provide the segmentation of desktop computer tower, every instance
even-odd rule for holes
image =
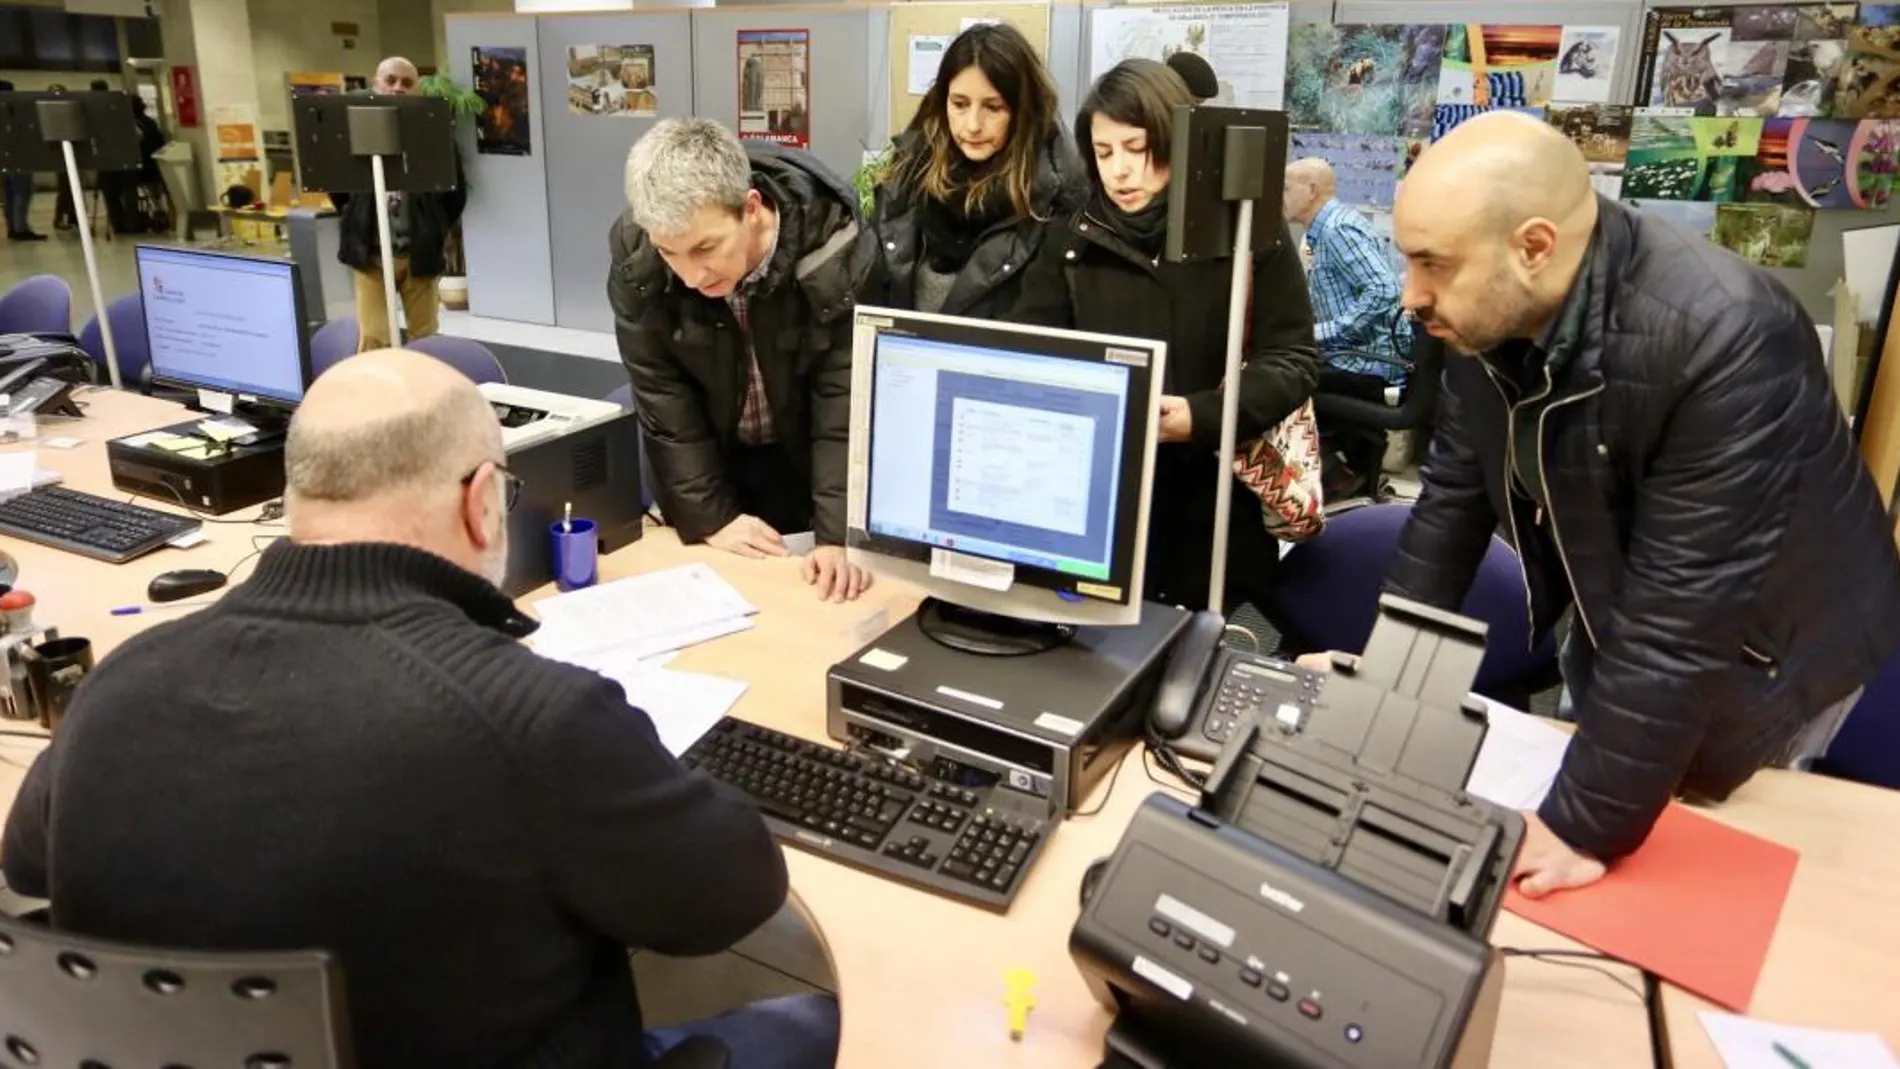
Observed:
[[[554,579],[551,527],[568,515],[595,521],[602,557],[636,541],[641,537],[644,515],[640,469],[640,435],[636,416],[630,409],[552,437],[537,439],[509,450],[507,466],[522,482],[521,495],[509,517],[509,562],[504,591],[515,598]]]

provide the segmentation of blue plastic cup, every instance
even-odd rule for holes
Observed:
[[[596,525],[592,520],[576,518],[568,522],[556,521],[550,525],[555,576],[557,589],[564,592],[592,586],[598,580],[598,538]]]

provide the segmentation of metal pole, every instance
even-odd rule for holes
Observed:
[[[400,347],[402,343],[398,325],[397,291],[395,281],[395,262],[388,213],[389,209],[383,155],[371,155],[374,195],[376,199],[381,263],[387,318],[387,340],[390,347]]]
[[[1234,476],[1233,465],[1236,442],[1241,371],[1251,277],[1251,239],[1253,226],[1254,200],[1238,200],[1234,256],[1231,281],[1226,344],[1226,364],[1222,390],[1222,416],[1213,539],[1213,557],[1210,570],[1208,609],[1217,612],[1224,612],[1224,591]]]
[[[100,329],[111,386],[116,389],[121,388],[121,378],[107,305],[103,296],[91,231],[91,219],[86,216],[78,166],[72,141],[61,141],[67,177],[72,189],[75,218],[79,220],[78,228],[90,287]]]

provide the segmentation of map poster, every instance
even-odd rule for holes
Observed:
[[[737,30],[737,54],[739,78],[738,136],[743,140],[767,140],[802,150],[810,147],[810,31],[806,29]]]
[[[1161,61],[1182,50],[1197,53],[1214,69],[1221,91],[1213,102],[1225,105],[1273,110],[1282,109],[1286,79],[1289,9],[1287,3],[1184,5],[1180,4],[1091,8],[1089,77],[1092,82],[1125,58],[1142,58]]]

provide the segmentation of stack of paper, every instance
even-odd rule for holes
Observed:
[[[1728,1069],[1793,1069],[1799,1065],[1813,1069],[1900,1069],[1890,1050],[1877,1034],[1846,1032],[1783,1025],[1715,1011],[1702,1011],[1697,1015]]]
[[[1541,719],[1485,699],[1489,727],[1466,784],[1468,792],[1495,804],[1521,810],[1535,810],[1541,805],[1556,776],[1571,736]]]
[[[533,606],[542,623],[533,644],[541,655],[593,668],[602,657],[617,663],[660,656],[720,636],[751,628],[756,609],[708,565],[694,564],[599,585],[543,599]]]
[[[678,757],[724,716],[747,689],[746,683],[721,677],[674,671],[659,666],[681,648],[749,628],[756,609],[707,565],[695,564],[546,598],[534,606],[543,623],[533,642],[540,655],[592,670],[622,685],[629,703],[649,715],[668,751]]]

